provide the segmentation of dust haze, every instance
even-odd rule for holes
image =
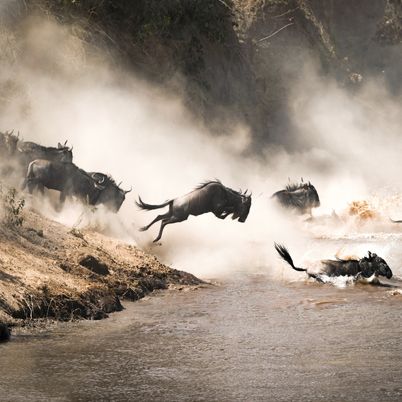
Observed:
[[[298,217],[285,213],[272,204],[270,196],[285,185],[289,177],[296,182],[302,177],[315,185],[321,198],[321,207],[313,212],[317,218],[328,216],[334,211],[341,216],[352,200],[370,200],[384,217],[390,213],[402,215],[402,206],[397,195],[400,190],[399,160],[402,153],[400,104],[401,97],[386,93],[380,77],[364,77],[361,87],[351,93],[335,82],[320,76],[313,63],[307,60],[289,98],[290,115],[296,128],[291,137],[303,144],[298,151],[287,152],[289,144],[271,145],[268,138],[258,153],[252,153],[253,139],[251,130],[240,121],[233,123],[232,133],[212,136],[201,122],[194,119],[180,98],[148,83],[143,82],[129,72],[120,70],[99,50],[91,49],[67,28],[52,21],[34,18],[19,27],[18,34],[6,30],[2,31],[3,54],[0,59],[2,96],[0,123],[1,131],[14,128],[24,139],[52,147],[66,140],[74,149],[74,163],[85,170],[110,173],[125,190],[134,187],[117,216],[99,208],[95,213],[71,201],[61,214],[55,211],[51,201],[30,200],[33,206],[54,219],[69,225],[95,227],[155,253],[163,262],[206,278],[244,271],[269,273],[278,277],[298,277],[279,261],[273,249],[273,241],[285,243],[303,261],[312,258],[331,257],[340,249],[346,253],[365,254],[367,245],[349,246],[344,251],[340,243],[326,249],[314,247],[314,236],[342,235],[351,230],[358,231],[359,227],[351,219],[339,227],[328,224],[308,224]],[[158,223],[146,232],[139,232],[138,228],[151,221],[159,211],[139,211],[133,201],[140,195],[145,202],[159,203],[189,192],[201,181],[219,178],[227,187],[253,191],[252,208],[244,225],[228,218],[223,222],[208,214],[166,227],[160,247],[151,244],[158,231]],[[370,248],[386,258],[391,247]]]

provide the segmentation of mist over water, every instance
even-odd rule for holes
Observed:
[[[1,80],[11,82],[13,89],[0,116],[0,130],[12,129],[19,130],[24,139],[52,147],[67,139],[74,152],[74,163],[87,171],[98,171],[111,174],[124,189],[133,188],[118,215],[110,214],[101,208],[94,214],[76,203],[69,203],[61,214],[55,212],[50,203],[40,204],[43,213],[68,225],[92,226],[152,251],[166,263],[204,277],[215,277],[243,270],[270,272],[274,276],[300,277],[286,269],[276,256],[272,246],[274,241],[284,242],[305,261],[311,258],[330,258],[341,249],[347,254],[358,252],[360,257],[368,251],[365,246],[343,248],[341,244],[320,246],[313,250],[312,238],[319,236],[343,236],[349,232],[386,231],[392,226],[380,220],[360,226],[351,217],[345,217],[343,225],[303,223],[299,217],[290,217],[271,203],[270,196],[285,185],[289,177],[297,182],[301,177],[312,182],[320,194],[321,206],[313,215],[323,216],[334,211],[341,216],[353,200],[391,200],[388,204],[371,201],[383,218],[393,209],[396,215],[401,201],[389,198],[400,190],[398,163],[402,149],[400,105],[401,97],[391,96],[385,92],[379,79],[365,79],[361,88],[352,93],[335,82],[321,77],[308,59],[289,98],[289,108],[296,130],[292,135],[295,143],[272,146],[268,139],[254,152],[252,131],[241,122],[233,122],[229,135],[225,129],[221,136],[214,136],[190,114],[180,97],[142,81],[129,72],[120,70],[97,50],[90,49],[66,28],[51,22],[34,19],[25,23],[16,41],[18,51],[14,63],[2,62]],[[138,233],[138,228],[151,221],[160,211],[140,212],[133,202],[139,194],[147,203],[158,203],[187,193],[203,180],[219,178],[227,187],[253,191],[252,208],[245,224],[227,218],[224,222],[209,214],[190,218],[184,222],[166,227],[160,247],[151,244],[158,231],[158,223],[146,232]],[[380,248],[383,257],[387,259],[390,248]]]

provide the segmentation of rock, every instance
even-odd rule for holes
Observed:
[[[80,260],[79,263],[81,265],[95,273],[99,274],[100,275],[106,275],[110,274],[108,266],[95,257],[91,255],[87,255],[87,256]]]
[[[0,323],[0,342],[4,342],[9,341],[10,337],[10,331],[7,325],[3,323]]]

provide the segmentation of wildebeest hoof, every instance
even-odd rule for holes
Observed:
[[[6,324],[0,323],[0,342],[4,342],[9,341],[10,337],[10,330]]]

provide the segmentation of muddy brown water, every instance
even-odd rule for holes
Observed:
[[[107,320],[57,325],[47,332],[27,335],[16,334],[11,343],[0,345],[0,401],[258,401],[402,401],[402,344],[401,339],[402,297],[389,295],[389,290],[360,285],[341,288],[302,282],[274,281],[263,274],[238,274],[229,281],[207,288],[178,292],[166,292],[136,303],[126,303],[124,312],[114,314]]]

